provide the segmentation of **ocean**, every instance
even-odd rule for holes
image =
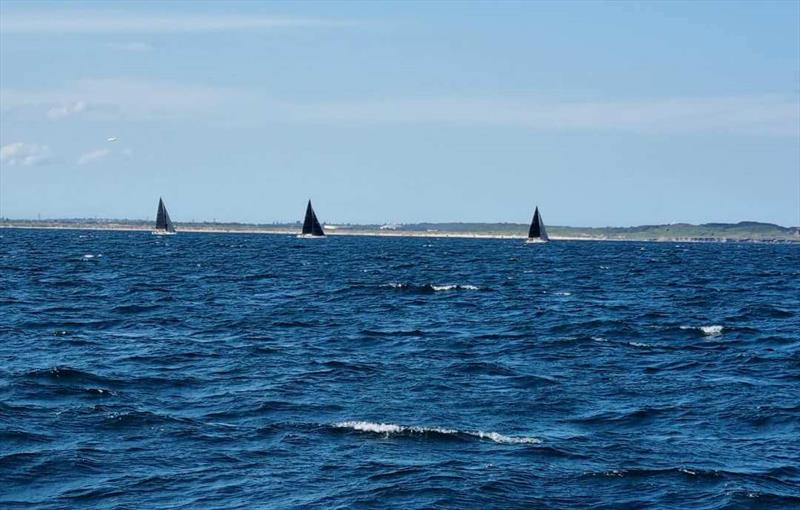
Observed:
[[[437,238],[342,237],[314,240],[275,235],[181,233],[169,238],[142,232],[26,230],[0,229],[0,508],[146,508],[327,509],[331,508],[666,509],[800,508],[800,244],[572,242],[527,245],[520,241]]]

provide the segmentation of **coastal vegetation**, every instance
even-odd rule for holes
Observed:
[[[708,223],[696,225],[685,223],[623,227],[594,227],[548,226],[549,237],[556,239],[661,241],[707,241],[800,242],[800,227],[786,227],[775,224],[750,221],[735,223]],[[374,235],[500,237],[525,238],[529,225],[521,223],[417,223],[388,225],[372,224],[325,224],[326,232],[335,235]],[[153,222],[145,220],[79,218],[75,219],[52,219],[32,220],[0,219],[0,227],[13,228],[79,228],[121,230],[150,230]],[[178,230],[205,232],[295,233],[300,230],[301,223],[184,222],[175,224]]]

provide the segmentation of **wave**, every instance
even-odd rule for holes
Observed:
[[[254,274],[248,274],[243,276],[242,279],[246,281],[258,281],[263,280],[274,279],[275,275],[272,273],[258,273]]]
[[[463,431],[456,429],[437,427],[405,426],[396,424],[360,421],[345,421],[332,424],[335,429],[350,429],[355,431],[378,434],[414,437],[419,436],[440,436],[447,439],[468,439],[487,440],[501,444],[541,444],[542,440],[534,437],[520,436],[508,436],[495,432],[473,431]]]
[[[367,329],[365,329],[360,332],[362,335],[374,337],[386,337],[399,336],[403,337],[407,336],[412,337],[421,337],[425,336],[425,332],[421,330],[417,329],[411,330],[390,330],[386,331]]]
[[[710,478],[715,479],[724,477],[727,473],[723,471],[707,470],[682,467],[670,467],[666,468],[629,468],[615,469],[599,472],[591,472],[586,475],[590,477],[595,476],[622,478],[628,477],[632,478],[664,476],[680,476]]]
[[[477,286],[468,284],[425,284],[421,285],[408,283],[403,283],[391,282],[381,286],[409,292],[424,294],[445,291],[469,291],[486,290]]]
[[[197,421],[187,418],[179,417],[163,413],[154,412],[143,410],[128,410],[114,411],[104,406],[96,406],[91,410],[105,413],[103,420],[103,425],[110,428],[129,428],[152,427],[171,425],[186,426],[193,426],[197,425]]]
[[[515,371],[501,363],[491,362],[486,362],[473,361],[469,362],[457,362],[450,365],[445,370],[462,373],[473,374],[479,374],[497,376],[514,376],[518,374]]]
[[[55,367],[43,369],[33,369],[20,374],[24,377],[34,379],[44,379],[68,381],[103,383],[111,383],[115,382],[114,380],[103,376],[66,366],[55,366]]]
[[[53,440],[52,436],[47,435],[24,430],[10,429],[0,430],[0,441],[2,441],[6,444],[13,442],[34,442],[45,443]]]
[[[111,312],[115,313],[126,314],[134,314],[152,311],[161,309],[162,308],[156,305],[138,304],[129,304],[125,305],[120,305],[113,308]]]
[[[792,311],[775,306],[763,304],[758,304],[754,305],[749,305],[744,307],[739,310],[739,315],[736,319],[750,320],[754,319],[785,318],[790,318],[796,315]]]
[[[721,334],[725,328],[721,325],[705,325],[701,326],[680,326],[680,330],[692,330],[701,332],[704,336],[717,336]]]

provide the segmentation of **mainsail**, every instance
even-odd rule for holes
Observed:
[[[546,241],[549,239],[547,235],[546,230],[537,206],[535,209],[534,215],[529,229],[528,235],[528,239],[537,239],[542,241]]]
[[[164,204],[163,199],[160,198],[158,208],[156,222],[156,230],[158,231],[175,232],[175,229]]]
[[[320,236],[324,236],[325,234],[321,225],[318,220],[313,208],[310,200],[309,199],[306,211],[302,232],[303,235]]]

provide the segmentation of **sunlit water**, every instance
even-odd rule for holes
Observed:
[[[561,242],[532,246],[509,240],[341,237],[315,241],[268,235],[181,234],[163,238],[144,233],[0,230],[0,508],[785,508],[800,503],[800,245]]]

